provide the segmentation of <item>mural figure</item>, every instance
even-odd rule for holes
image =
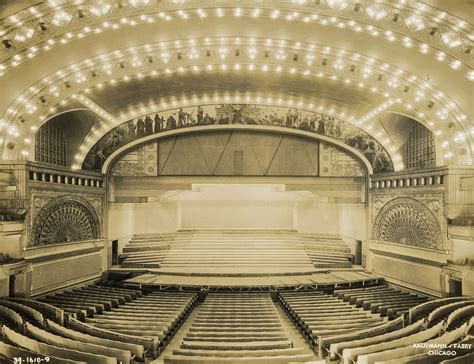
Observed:
[[[145,135],[149,135],[153,134],[153,121],[149,115],[147,115],[144,122],[145,122]]]

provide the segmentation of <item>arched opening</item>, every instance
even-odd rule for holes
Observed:
[[[44,123],[35,134],[35,161],[64,166],[70,166],[74,163],[77,152],[85,137],[92,127],[97,121],[96,115],[88,109],[79,109],[58,114]]]

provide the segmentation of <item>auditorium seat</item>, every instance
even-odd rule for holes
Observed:
[[[21,362],[25,363],[31,358],[35,358],[38,362],[40,359],[43,363],[60,364],[67,364],[82,363],[80,362],[66,359],[58,358],[48,355],[42,355],[36,352],[32,351],[19,347],[0,341],[0,363],[18,363],[21,359]]]
[[[74,341],[74,345],[81,341],[83,347],[99,345],[112,341],[117,341],[118,345],[110,345],[106,347],[117,350],[124,359],[123,351],[129,352],[138,358],[144,359],[148,353],[150,357],[156,357],[165,346],[193,307],[197,297],[195,293],[157,291],[145,294],[138,290],[116,287],[97,285],[89,285],[73,288],[40,297],[31,306],[49,308],[47,326],[42,314],[27,306],[21,309],[32,318],[41,323],[41,327],[45,332],[38,331],[35,327],[30,327],[29,334],[44,341],[58,339],[53,336],[63,337],[65,346],[71,348],[69,340]],[[64,310],[66,328],[60,323],[52,313],[56,314]],[[22,305],[16,302],[5,300],[5,307]],[[54,321],[59,322],[55,327]]]
[[[56,335],[27,323],[26,324],[26,331],[29,335],[37,340],[60,348],[64,348],[77,351],[95,354],[96,355],[102,355],[108,357],[116,358],[119,363],[124,364],[130,364],[132,361],[132,356],[130,351],[89,343],[82,342]]]
[[[10,308],[3,306],[2,305],[0,301],[0,316],[3,320],[1,321],[9,321],[14,324],[18,327],[23,327],[24,323],[24,321],[21,315],[14,310]]]
[[[439,355],[434,355],[429,351],[434,350],[446,350],[444,349],[438,349],[441,345],[445,345],[448,351],[455,354],[456,356],[460,356],[469,351],[468,349],[464,349],[454,348],[451,344],[457,343],[464,338],[471,328],[472,326],[472,322],[466,322],[465,324],[453,330],[446,332],[442,335],[433,339],[426,341],[423,346],[410,345],[374,354],[372,357],[377,363],[384,364],[412,363],[425,364],[433,364],[438,363],[446,357],[453,357],[453,355],[444,355],[440,353]],[[432,344],[435,348],[431,347]]]
[[[64,324],[64,311],[52,305],[38,301],[33,299],[19,298],[14,298],[10,297],[8,301],[16,302],[32,308],[40,312],[44,317],[44,318],[52,320],[62,325]]]
[[[445,326],[446,324],[445,330],[450,331],[448,330],[453,330],[467,322],[473,318],[474,318],[474,302],[467,306],[458,308],[452,312],[451,312],[446,321]]]
[[[416,343],[422,343],[439,335],[442,329],[442,323],[441,323],[431,328],[414,333],[413,334],[390,340],[385,337],[382,341],[369,345],[366,343],[362,346],[358,347],[346,348],[342,351],[341,359],[344,364],[348,364],[355,361],[358,364],[370,364],[375,362],[377,358],[382,359],[382,357],[379,358],[379,353],[390,350],[391,349],[402,348],[406,346],[411,346]]]
[[[431,327],[446,319],[444,337],[449,339],[450,335],[457,338],[468,333],[472,328],[474,323],[474,319],[471,319],[472,315],[471,301],[466,297],[452,297],[439,299],[418,305],[411,309],[408,321],[409,326],[403,328],[404,317],[400,316],[394,320],[381,325],[377,327],[358,331],[351,334],[343,334],[326,338],[321,338],[318,346],[324,349],[323,353],[328,352],[330,358],[334,360],[341,354],[343,349],[359,346],[370,345],[414,333],[426,327]],[[436,357],[429,357],[428,354],[422,353],[413,355],[406,357],[400,358],[383,362],[393,364],[400,362],[433,363],[437,363]],[[418,322],[412,322],[412,318],[419,318]],[[434,309],[430,315],[429,313],[429,308]],[[361,291],[361,289],[353,289],[352,292],[357,291]],[[464,329],[458,329],[464,325]],[[342,297],[341,292],[337,293]],[[448,322],[448,317],[452,319]]]
[[[336,358],[339,350],[341,350],[339,344],[345,342],[352,342],[377,336],[386,334],[403,328],[404,324],[404,318],[401,316],[393,320],[383,323],[377,326],[342,334],[335,335],[323,336],[318,338],[318,347],[321,358],[327,354],[329,355],[330,359]]]
[[[461,301],[457,301],[445,304],[433,310],[428,316],[427,321],[429,326],[433,326],[439,322],[444,320],[452,313],[458,309],[471,306],[474,304],[474,300],[463,300]]]
[[[70,318],[67,326],[71,329],[78,332],[108,340],[114,340],[118,342],[134,344],[141,346],[142,348],[139,352],[143,354],[138,357],[144,357],[148,352],[154,355],[156,351],[156,348],[158,345],[157,341],[153,338],[149,337],[141,337],[130,335],[122,334],[114,331],[98,328],[80,321],[74,318]]]
[[[408,313],[408,318],[410,324],[421,318],[426,318],[432,312],[436,309],[447,304],[463,301],[471,300],[471,297],[446,297],[448,298],[443,298],[430,301],[420,304],[410,309]]]
[[[303,292],[280,292],[279,297],[282,304],[292,318],[305,336],[309,339],[313,347],[318,349],[321,356],[323,352],[323,347],[318,346],[324,337],[353,332],[372,327],[376,327],[383,323],[386,319],[381,318],[379,314],[375,314],[356,306],[337,297],[326,294],[321,291],[307,291]]]
[[[89,318],[85,318],[86,323],[99,329],[111,331],[121,334],[139,337],[152,338],[154,343],[152,350],[154,355],[158,354],[166,344],[176,329],[182,322],[193,305],[197,297],[195,293],[171,292],[152,292],[119,305],[108,311],[104,311]]]
[[[393,318],[401,314],[408,313],[408,310],[420,304],[430,300],[430,298],[424,295],[415,294],[407,291],[404,291],[387,286],[380,286],[378,287],[370,287],[358,289],[349,289],[335,290],[334,295],[359,307],[363,307],[365,309],[370,309],[373,313],[377,312],[390,318]]]
[[[138,345],[136,344],[107,339],[91,335],[86,334],[79,331],[69,329],[49,320],[47,322],[47,326],[50,332],[62,336],[66,338],[73,339],[77,341],[98,345],[105,347],[115,348],[121,350],[128,351],[134,356],[140,359],[144,359],[145,353],[142,345]]]
[[[105,356],[100,354],[94,354],[87,352],[61,347],[40,342],[23,335],[5,326],[4,326],[2,330],[5,336],[9,341],[22,348],[45,356],[49,356],[71,360],[78,362],[90,364],[118,364],[117,359],[114,357]]]
[[[309,350],[299,347],[295,348],[283,326],[278,312],[269,294],[257,293],[209,293],[200,307],[183,339],[179,348],[173,349],[172,355],[165,355],[164,359],[165,363],[272,363],[283,363],[309,361],[315,358]]]
[[[45,321],[44,317],[41,312],[40,312],[35,309],[25,305],[21,303],[11,301],[6,298],[2,298],[0,301],[0,305],[8,308],[16,312],[21,315],[25,318],[35,321],[43,325]]]

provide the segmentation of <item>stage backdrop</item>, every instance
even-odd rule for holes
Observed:
[[[364,175],[362,164],[340,149],[328,144],[291,135],[248,131],[224,131],[220,132],[187,134],[148,143],[131,150],[114,162],[111,171],[111,175],[122,176],[299,176],[303,177],[320,176],[359,177]]]

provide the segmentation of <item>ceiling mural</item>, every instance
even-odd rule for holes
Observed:
[[[186,128],[213,125],[240,124],[247,125],[263,125],[297,129],[310,132],[329,137],[357,150],[365,157],[372,166],[374,173],[388,172],[393,171],[393,164],[388,154],[378,141],[363,131],[339,119],[320,113],[280,107],[242,104],[222,104],[218,105],[173,109],[159,114],[147,115],[121,124],[113,129],[100,139],[87,155],[81,168],[100,171],[106,159],[115,151],[133,141],[150,135],[180,128]]]

